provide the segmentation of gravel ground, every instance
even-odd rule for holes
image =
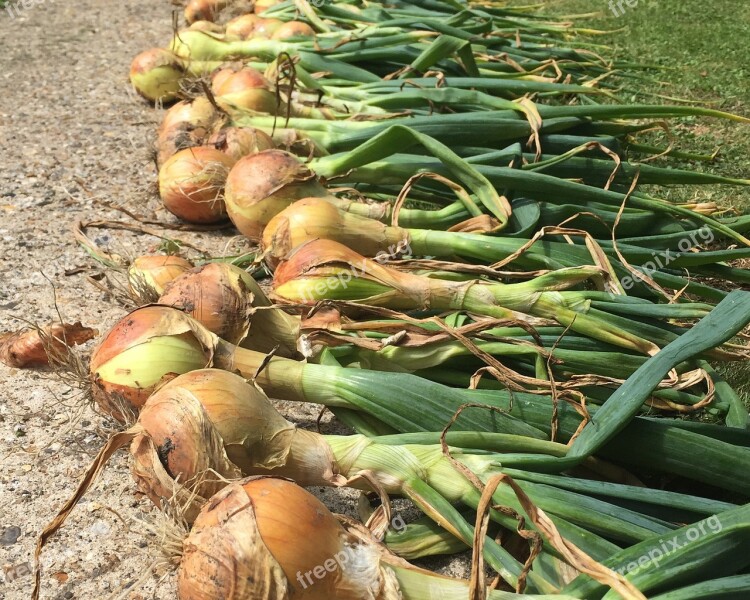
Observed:
[[[80,219],[127,219],[100,204],[103,200],[143,212],[156,210],[153,183],[155,176],[148,149],[160,114],[132,94],[126,76],[131,57],[148,47],[165,44],[171,32],[171,7],[167,1],[43,0],[13,16],[0,10],[0,60],[2,64],[0,103],[0,292],[0,331],[16,330],[24,321],[42,324],[57,319],[56,306],[67,322],[79,321],[104,333],[126,310],[88,281],[102,272],[74,242],[70,227]],[[79,392],[49,372],[11,369],[0,364],[0,564],[0,599],[29,598],[34,582],[27,568],[32,566],[36,536],[73,491],[91,460],[117,425],[81,403]],[[174,575],[167,570],[151,570],[159,552],[149,543],[139,519],[157,517],[149,502],[139,495],[128,473],[126,456],[120,452],[43,553],[42,599],[123,597],[131,600],[175,598]],[[128,257],[157,249],[159,240],[148,236],[127,236],[118,231],[99,230],[94,233],[97,243]],[[220,251],[233,241],[231,232],[208,234],[174,234],[195,244]],[[317,408],[279,404],[285,415],[303,426],[314,426]],[[351,511],[351,497],[328,492],[323,496],[334,511]],[[462,573],[462,563],[446,560],[431,563],[445,573]]]

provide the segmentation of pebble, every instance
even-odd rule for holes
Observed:
[[[15,544],[21,536],[21,529],[16,526],[12,526],[3,530],[0,534],[0,545],[5,546],[9,546]]]

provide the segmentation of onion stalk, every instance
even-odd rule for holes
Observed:
[[[277,268],[274,275],[274,294],[287,302],[312,304],[322,300],[340,300],[401,310],[429,309],[438,310],[465,310],[470,313],[505,319],[520,318],[533,323],[552,320],[581,334],[619,347],[652,355],[659,349],[654,343],[624,329],[606,316],[591,310],[589,293],[565,290],[600,274],[597,267],[582,267],[558,270],[525,282],[512,284],[494,284],[470,280],[453,282],[398,271],[361,256],[337,242],[318,239],[297,248]],[[618,302],[616,295],[608,302],[600,302],[597,306],[606,310]],[[699,306],[695,316],[705,315],[706,307]],[[676,317],[684,308],[676,306],[672,309]]]

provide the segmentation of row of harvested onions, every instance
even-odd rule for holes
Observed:
[[[214,24],[230,0],[190,0],[185,12],[191,28],[176,35],[169,48],[146,51],[132,65],[131,80],[147,99],[178,99],[190,77],[210,76],[210,95],[180,102],[167,111],[158,133],[159,194],[165,207],[180,219],[202,225],[230,220],[245,237],[260,244],[260,257],[273,272],[273,303],[248,273],[221,260],[196,267],[179,257],[141,257],[127,271],[134,296],[157,302],[129,313],[106,334],[90,360],[91,382],[98,408],[131,427],[113,436],[99,454],[76,492],[41,536],[39,553],[118,449],[128,445],[138,487],[161,509],[176,503],[191,531],[169,545],[179,559],[178,596],[182,599],[384,599],[533,598],[700,597],[703,571],[716,569],[714,589],[740,590],[749,560],[745,554],[747,509],[720,498],[645,487],[629,470],[713,486],[729,494],[747,496],[747,413],[730,387],[714,384],[710,360],[742,360],[747,349],[726,342],[747,323],[748,299],[733,295],[719,306],[695,302],[660,302],[659,285],[719,302],[725,291],[684,277],[674,268],[704,268],[747,255],[747,249],[685,253],[628,296],[620,280],[651,252],[647,241],[617,244],[580,230],[553,228],[554,241],[539,241],[536,226],[566,210],[557,204],[578,201],[602,222],[637,228],[648,219],[654,239],[704,228],[744,243],[747,223],[710,218],[719,207],[672,204],[623,187],[590,152],[616,156],[628,135],[646,126],[611,119],[720,113],[680,107],[533,106],[522,94],[545,90],[552,95],[608,92],[543,80],[550,69],[570,69],[582,83],[601,73],[602,65],[586,53],[540,44],[540,31],[562,40],[567,27],[533,23],[489,5],[442,24],[457,7],[448,2],[334,3],[314,9],[310,2],[255,2],[254,13]],[[364,525],[336,515],[298,485],[347,487],[379,494],[383,502]],[[326,405],[357,434],[331,437],[300,429],[277,412],[267,397]],[[474,549],[472,581],[441,577],[405,562],[379,542],[411,558]],[[655,561],[625,578],[621,570],[668,538],[690,537],[690,527],[709,528],[699,551],[685,543],[662,570]],[[376,62],[409,72],[435,68],[456,87],[437,85],[420,96],[396,88]],[[338,177],[375,199],[404,201],[397,189],[416,173],[407,188],[437,209],[399,209],[328,188],[327,179]],[[643,167],[644,182],[748,185],[747,181]],[[406,497],[426,515],[394,540],[388,496]],[[678,414],[706,409],[734,427],[649,418],[652,408]],[[396,114],[420,101],[456,110],[457,115]],[[304,82],[304,92],[279,83],[289,67],[276,53],[298,53],[290,66]],[[375,258],[405,255],[459,260],[387,266]],[[520,26],[529,48],[509,47],[503,28]],[[484,562],[502,577],[509,591],[486,589]],[[529,135],[554,153],[525,154],[520,144]],[[740,281],[745,275],[721,264],[721,276]],[[523,75],[505,78],[502,55]],[[531,225],[519,222],[528,206],[539,213]],[[503,540],[488,534],[489,521],[503,529]],[[437,59],[419,53],[432,38]],[[449,315],[444,319],[414,317],[422,311]],[[480,381],[485,370],[496,377],[495,385]],[[365,122],[348,119],[352,107]],[[479,52],[461,38],[484,44]],[[370,28],[373,14],[384,20]]]

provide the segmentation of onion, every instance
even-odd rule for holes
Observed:
[[[191,23],[188,29],[192,31],[203,31],[220,34],[224,32],[224,28],[221,26],[211,21],[203,20],[199,20]]]
[[[366,256],[376,256],[386,248],[395,248],[409,238],[407,231],[396,227],[389,227],[377,221],[340,210],[329,201],[319,198],[305,198],[292,204],[270,220],[263,232],[262,245],[266,262],[273,268],[295,248],[314,239],[333,239],[360,252]]]
[[[181,81],[185,74],[185,68],[182,60],[170,51],[158,48],[154,48],[138,54],[133,60],[130,69],[130,81],[137,92],[145,98],[152,101],[168,102],[177,98],[181,88]]]
[[[218,12],[229,4],[229,0],[190,0],[185,9],[185,20],[190,24],[200,20],[210,21],[214,21]]]
[[[199,96],[192,100],[178,102],[166,112],[158,130],[156,146],[158,167],[161,167],[167,159],[173,155],[179,150],[195,146],[202,145],[219,118],[219,114],[213,104],[204,96]]]
[[[206,146],[199,146],[179,151],[164,163],[159,172],[159,194],[166,208],[176,216],[190,223],[215,223],[226,219],[226,211],[221,194],[228,171],[234,163],[233,159],[220,151]]]
[[[327,190],[318,182],[315,174],[290,153],[280,150],[268,150],[239,160],[230,171],[226,181],[225,198],[228,215],[239,231],[252,240],[259,240],[266,225],[273,217],[296,200],[311,196],[328,196]]]
[[[284,22],[278,19],[272,18],[262,18],[256,25],[253,31],[253,37],[271,39],[274,34],[284,25]]]
[[[72,346],[82,344],[92,339],[98,335],[98,331],[84,326],[79,322],[73,324],[61,323],[55,323],[42,327],[27,328],[11,333],[0,334],[0,362],[12,368],[25,368],[60,364]]]
[[[171,255],[145,255],[137,258],[132,262],[128,270],[128,281],[132,292],[137,296],[142,297],[144,289],[156,298],[163,293],[165,286],[178,277],[194,267],[190,262],[180,257]]]
[[[159,303],[183,310],[214,334],[231,343],[260,352],[267,353],[277,347],[277,355],[292,356],[296,354],[296,343],[299,333],[300,320],[279,309],[260,310],[256,307],[270,307],[270,302],[255,280],[242,269],[226,263],[211,263],[196,268],[174,280],[166,289],[159,299]]]
[[[295,598],[310,600],[394,600],[402,597],[394,573],[380,564],[380,550],[374,542],[369,543],[345,530],[330,511],[316,498],[290,481],[274,478],[251,478],[232,484],[214,496],[200,513],[185,543],[178,579],[179,600],[251,600],[262,599],[285,600]],[[324,573],[310,583],[305,578],[306,572],[320,574]]]
[[[252,37],[255,27],[262,18],[255,14],[250,14],[248,15],[241,15],[228,22],[225,30],[227,35],[230,36],[245,40]]]
[[[215,133],[208,139],[207,143],[217,149],[222,151],[236,161],[243,157],[274,148],[275,146],[272,138],[262,131],[249,127],[227,127]]]
[[[179,311],[157,306],[149,306],[137,310],[119,321],[104,338],[92,354],[90,365],[93,395],[102,410],[121,421],[127,420],[130,414],[137,413],[152,393],[165,382],[180,374],[209,366],[212,362],[216,341],[210,332]]]
[[[293,38],[300,38],[315,37],[315,31],[306,23],[298,21],[289,21],[278,28],[272,35],[272,39],[277,40],[283,40]]]
[[[261,73],[251,67],[244,67],[239,70],[228,68],[222,69],[215,74],[212,80],[212,91],[219,106],[226,109],[239,108],[255,112],[267,114],[276,114],[277,104],[276,98],[269,83]]]
[[[183,310],[215,334],[236,345],[247,336],[252,310],[252,295],[249,291],[250,282],[254,283],[251,276],[241,269],[226,263],[209,263],[186,272],[168,285],[159,299],[159,303]]]

